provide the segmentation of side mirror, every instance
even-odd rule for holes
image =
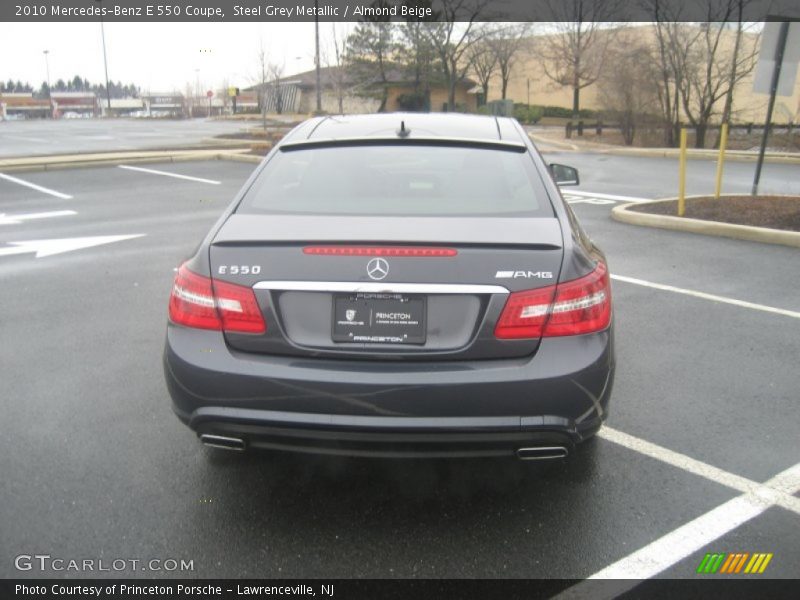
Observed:
[[[578,170],[572,167],[560,164],[553,163],[548,166],[555,181],[559,185],[579,185],[580,182],[579,177]]]

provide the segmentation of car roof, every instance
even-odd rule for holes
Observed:
[[[405,130],[409,139],[418,138],[448,140],[471,140],[483,142],[512,142],[518,144],[523,141],[513,120],[508,118],[454,113],[411,113],[396,112],[392,113],[329,116],[313,118],[303,123],[284,139],[285,142],[295,143],[361,139],[365,140],[398,139],[401,128]]]

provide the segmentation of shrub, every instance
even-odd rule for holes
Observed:
[[[398,95],[397,102],[402,111],[417,112],[421,112],[428,111],[430,108],[429,100],[425,93],[409,93]]]
[[[572,118],[572,109],[558,106],[537,106],[536,108],[541,109],[543,117],[569,118]],[[584,119],[593,118],[596,116],[596,111],[588,109],[581,109],[579,112],[579,116]]]
[[[532,106],[528,107],[526,104],[516,103],[514,106],[514,117],[522,123],[531,124],[537,123],[543,115],[542,107],[536,106]]]

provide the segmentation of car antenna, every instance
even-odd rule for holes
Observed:
[[[399,130],[397,131],[397,135],[402,138],[407,138],[410,134],[411,130],[406,128],[405,126],[405,122],[401,120],[401,126]]]

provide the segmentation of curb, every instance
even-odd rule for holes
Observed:
[[[614,207],[611,212],[612,219],[628,224],[687,232],[698,234],[764,243],[781,245],[800,248],[800,232],[789,231],[688,218],[682,217],[652,214],[629,210],[633,206],[674,201],[678,198],[669,198],[645,202],[629,203]],[[688,196],[693,199],[708,196]]]
[[[554,146],[558,148],[562,148],[566,150],[578,152],[582,150],[577,146],[571,143],[544,138],[533,134],[529,132],[528,136],[535,144],[545,146]]]
[[[589,152],[625,156],[637,156],[679,159],[679,151],[674,149],[652,149],[632,150],[611,148],[613,149],[583,150]],[[756,162],[758,157],[757,153],[730,150],[725,152],[725,162]],[[764,163],[795,164],[800,164],[800,156],[787,154],[765,153]],[[693,149],[695,150],[687,150],[687,159],[697,159],[718,161],[718,151]]]
[[[239,160],[243,158],[234,149],[207,149],[204,150],[144,151],[118,152],[103,154],[65,155],[0,159],[0,172],[46,171],[120,164],[126,163],[184,162],[199,160]],[[258,159],[254,162],[260,162],[260,157],[252,157]],[[248,151],[243,148],[240,152]],[[246,160],[242,162],[251,162]]]
[[[568,151],[583,153],[605,154],[623,156],[637,156],[678,159],[680,150],[671,148],[634,148],[601,146],[595,147],[578,145],[552,139],[529,133],[529,137],[538,145],[544,146],[548,145],[558,147]],[[764,159],[765,163],[800,164],[800,154],[782,153],[773,153],[767,152]],[[746,162],[756,162],[759,153],[739,150],[726,150],[725,161]],[[702,149],[687,149],[687,158],[691,159],[718,160],[718,150]]]
[[[256,164],[260,164],[265,157],[266,156],[261,156],[245,154],[227,153],[219,153],[216,158],[220,160],[230,160],[230,161],[247,163]]]
[[[222,147],[235,147],[248,148],[255,141],[251,140],[222,137],[216,138],[202,138],[200,141],[201,144],[212,145]]]

